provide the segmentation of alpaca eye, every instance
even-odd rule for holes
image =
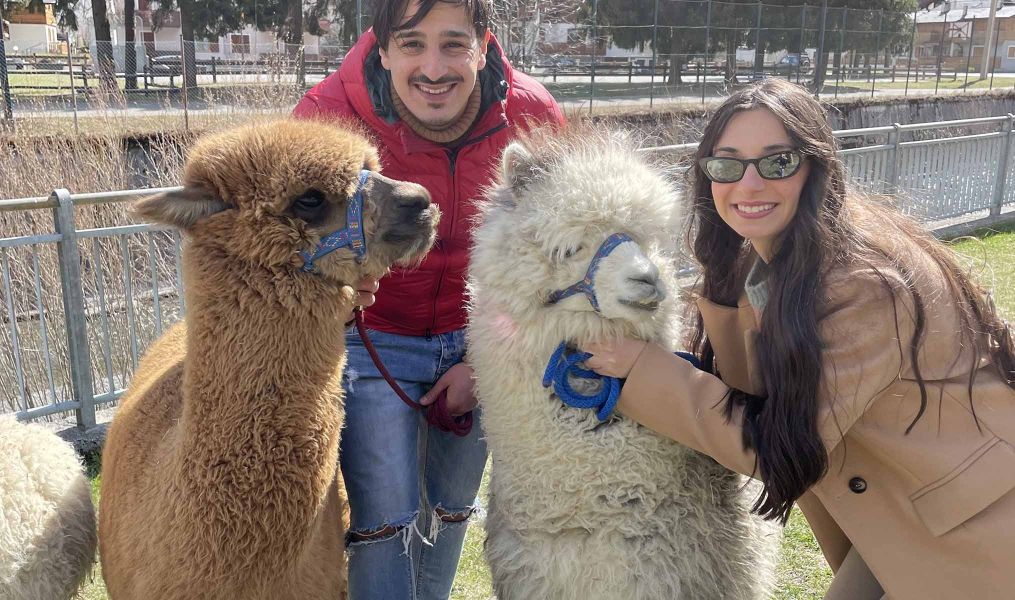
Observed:
[[[574,248],[568,248],[564,251],[563,256],[566,259],[571,258],[583,250],[583,245],[579,245]]]
[[[291,212],[294,216],[311,224],[315,224],[326,216],[328,205],[326,201],[326,197],[324,193],[315,189],[310,189],[294,199],[291,205]]]
[[[324,204],[325,200],[324,194],[318,190],[314,189],[310,189],[293,202],[293,208],[297,210],[312,210],[318,208]]]

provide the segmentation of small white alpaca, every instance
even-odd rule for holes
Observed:
[[[601,422],[594,410],[569,408],[542,380],[549,359],[561,341],[571,346],[621,335],[655,341],[676,350],[679,321],[674,253],[679,243],[679,198],[660,170],[649,165],[620,134],[582,129],[547,139],[525,139],[505,149],[499,183],[491,190],[477,227],[470,270],[469,362],[474,366],[483,425],[493,457],[485,550],[499,600],[742,599],[765,597],[772,583],[779,534],[748,512],[752,494],[743,489],[744,479],[704,456],[653,433],[626,418],[614,416]],[[581,283],[587,291],[560,298],[553,293]],[[571,380],[578,391],[591,394],[599,383]]]
[[[90,486],[81,462],[72,447],[55,434],[38,425],[18,423],[11,415],[0,416],[0,597],[4,600],[66,600],[73,597],[94,563],[97,538],[95,513],[90,494]]]

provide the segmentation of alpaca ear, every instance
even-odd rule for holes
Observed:
[[[543,171],[537,166],[535,157],[519,142],[513,142],[505,148],[501,160],[501,168],[505,181],[514,189],[521,188],[538,179]]]
[[[189,187],[179,191],[165,192],[144,198],[134,203],[132,211],[137,218],[147,221],[174,226],[182,230],[187,230],[203,219],[229,208],[227,204],[202,190]]]

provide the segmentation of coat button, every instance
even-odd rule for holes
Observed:
[[[867,482],[863,478],[859,477],[854,477],[849,480],[848,484],[850,491],[854,493],[859,494],[865,492],[867,488]]]

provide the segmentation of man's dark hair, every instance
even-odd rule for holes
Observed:
[[[398,26],[413,0],[379,0],[376,4],[375,17],[373,23],[373,29],[380,48],[387,49],[391,34],[398,30],[412,28],[419,24],[437,3],[441,2],[463,7],[467,15],[473,23],[477,37],[483,37],[490,26],[490,11],[488,5],[488,0],[419,0],[419,9],[407,23]]]

